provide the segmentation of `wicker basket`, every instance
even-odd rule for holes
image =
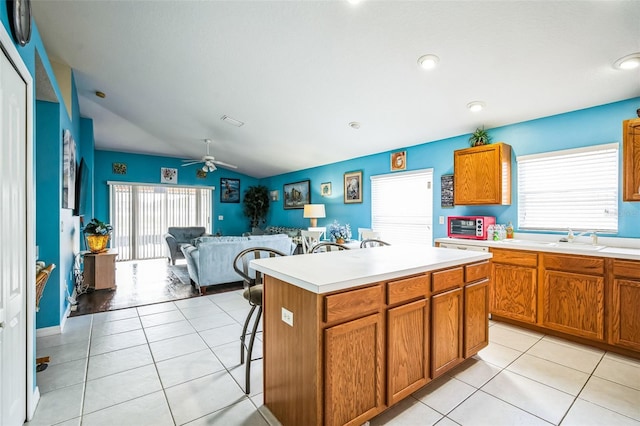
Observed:
[[[46,284],[52,271],[56,266],[55,264],[50,264],[50,265],[39,270],[36,275],[36,309],[39,310],[39,304]]]
[[[109,242],[110,236],[109,234],[105,235],[86,234],[85,236],[87,248],[93,253],[101,253],[107,251],[108,249],[107,247]]]

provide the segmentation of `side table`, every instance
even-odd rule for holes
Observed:
[[[84,278],[84,283],[88,286],[94,288],[95,290],[104,289],[116,289],[115,274],[115,260],[118,253],[114,250],[108,250],[107,252],[94,254],[95,253],[86,253],[84,256],[84,270],[83,274]]]

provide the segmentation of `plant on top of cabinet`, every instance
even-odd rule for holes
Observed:
[[[491,142],[491,137],[486,129],[485,131],[484,126],[481,128],[477,128],[471,135],[469,139],[470,144],[472,147],[490,144]]]
[[[491,145],[483,145],[454,151],[454,205],[511,205],[511,147],[505,143],[499,142]]]

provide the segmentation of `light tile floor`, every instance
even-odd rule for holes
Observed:
[[[63,334],[37,338],[37,356],[51,355],[50,367],[36,375],[41,397],[32,425],[268,425],[258,409],[262,404],[262,362],[252,363],[252,394],[244,395],[244,367],[239,365],[239,334],[248,306],[238,291],[197,298],[70,318]],[[640,425],[640,361],[493,321],[490,328],[490,345],[473,358],[372,420],[371,425],[575,425]],[[254,357],[261,355],[261,346],[256,344]]]

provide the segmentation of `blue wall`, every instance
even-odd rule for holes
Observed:
[[[229,178],[240,179],[240,190],[242,194],[249,187],[258,183],[257,179],[232,171],[220,169],[207,174],[206,178],[196,178],[196,171],[199,167],[195,165],[182,167],[183,162],[176,158],[96,150],[95,155],[95,183],[94,192],[95,214],[97,218],[109,221],[109,193],[107,181],[122,181],[127,182],[160,184],[160,171],[162,167],[178,168],[178,185],[201,186],[212,186],[216,188],[213,195],[213,233],[219,232],[224,235],[239,235],[250,229],[248,219],[242,214],[242,203],[220,203],[220,178]],[[112,174],[112,163],[123,163],[127,164],[127,175]],[[223,215],[223,221],[218,220],[219,215]]]
[[[499,223],[512,222],[517,228],[517,174],[515,156],[615,142],[620,142],[620,158],[622,154],[622,120],[635,117],[635,111],[640,105],[640,97],[628,100],[501,127],[489,130],[494,142],[502,141],[512,146],[512,206],[459,206],[443,209],[440,202],[440,175],[453,173],[453,151],[468,147],[468,134],[406,148],[407,154],[407,170],[434,168],[434,238],[446,237],[446,225],[438,225],[438,216],[461,215],[495,215]],[[282,198],[283,184],[310,179],[312,192],[311,203],[325,203],[327,218],[318,220],[318,226],[327,226],[334,220],[350,224],[352,229],[371,226],[370,208],[371,202],[370,177],[374,175],[390,173],[390,151],[263,179],[259,182],[272,190],[280,190],[280,201],[272,203],[267,224],[308,227],[310,221],[302,218],[302,210],[284,210]],[[640,237],[640,203],[623,203],[620,189],[618,237]],[[363,204],[343,204],[343,173],[354,170],[363,170]],[[332,182],[332,197],[320,197],[320,183]]]

